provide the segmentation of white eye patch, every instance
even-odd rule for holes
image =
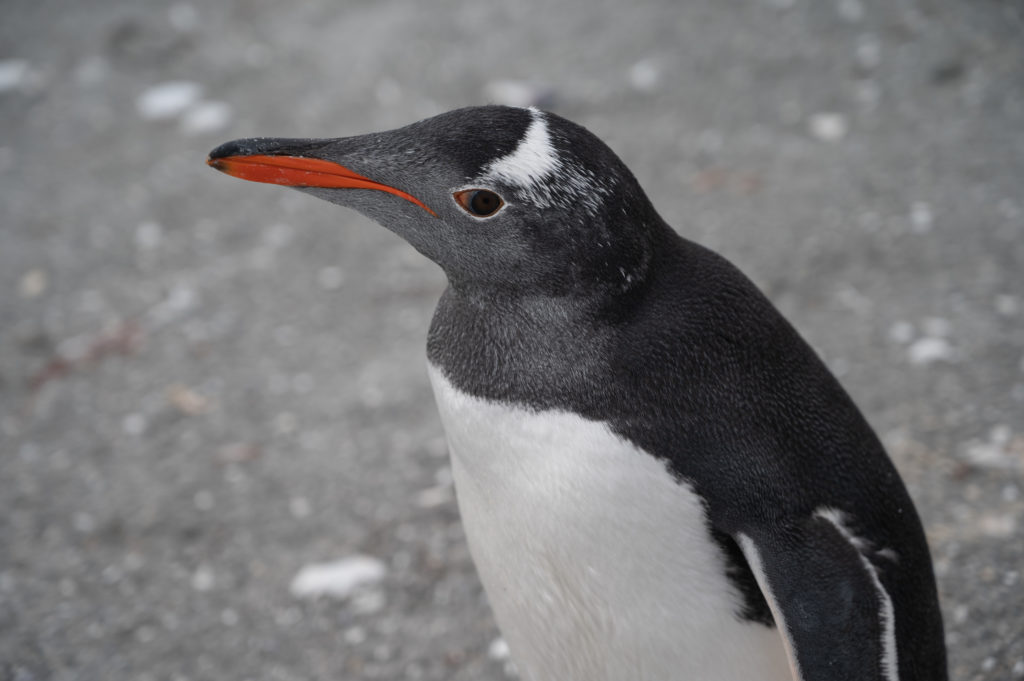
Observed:
[[[568,209],[581,208],[589,214],[596,213],[602,199],[609,191],[590,170],[562,159],[552,143],[547,121],[542,111],[531,107],[532,120],[523,138],[512,152],[491,162],[480,179],[481,183],[497,181],[514,188],[517,199],[544,208],[556,206]]]

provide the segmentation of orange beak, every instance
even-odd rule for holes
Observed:
[[[402,198],[422,208],[436,218],[436,213],[414,196],[395,188],[369,179],[339,164],[325,160],[295,156],[257,155],[236,155],[207,159],[208,165],[231,176],[250,181],[296,187],[335,188],[369,189],[383,191]]]

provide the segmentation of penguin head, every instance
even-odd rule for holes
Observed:
[[[444,269],[454,288],[557,295],[625,292],[642,281],[651,256],[653,236],[659,219],[630,171],[607,146],[587,130],[556,115],[533,109],[486,106],[455,110],[393,131],[335,139],[240,139],[212,150],[207,164],[232,176],[254,181],[291,186],[331,202],[357,210],[397,234]]]

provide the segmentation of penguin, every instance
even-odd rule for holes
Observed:
[[[335,139],[240,139],[212,150],[207,164],[240,179],[288,186],[362,213],[400,236],[443,269],[447,279],[427,336],[428,371],[450,452],[457,501],[474,563],[520,674],[530,681],[940,681],[948,679],[943,628],[931,560],[922,525],[900,476],[870,425],[818,356],[751,281],[723,257],[681,236],[661,218],[630,171],[608,146],[583,127],[541,109],[484,106],[455,110],[392,131]]]

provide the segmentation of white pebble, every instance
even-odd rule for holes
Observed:
[[[140,115],[147,119],[156,120],[170,118],[181,114],[199,99],[202,89],[197,83],[186,81],[168,81],[151,87],[143,92],[136,100],[136,107]]]
[[[215,132],[222,130],[230,123],[233,113],[232,109],[227,103],[219,101],[203,101],[187,109],[182,117],[181,124],[182,131],[188,134],[199,134]]]
[[[491,641],[488,648],[488,657],[493,660],[498,661],[502,661],[508,659],[510,655],[510,650],[508,645],[504,638],[498,637]]]
[[[916,234],[923,234],[930,231],[933,223],[933,215],[929,204],[922,202],[916,202],[912,205],[910,215],[912,231]]]
[[[46,291],[48,284],[48,277],[44,270],[36,268],[30,270],[23,275],[19,282],[19,293],[23,298],[30,299],[36,298]]]
[[[376,558],[363,555],[354,555],[331,563],[311,564],[305,566],[300,570],[291,583],[290,588],[292,595],[298,598],[317,598],[323,596],[339,599],[350,598],[359,587],[380,582],[386,574],[386,566]]]
[[[191,580],[191,585],[196,591],[205,592],[209,591],[215,586],[215,575],[213,571],[209,566],[200,565],[193,574]]]
[[[489,102],[517,107],[535,106],[551,96],[550,90],[545,86],[520,80],[496,80],[486,84],[484,88],[484,98]]]
[[[1024,677],[1024,659],[1017,661],[1014,665],[1012,671],[1014,675],[1020,677]]]
[[[656,89],[659,83],[661,76],[660,70],[653,59],[645,59],[635,63],[630,69],[629,74],[629,80],[632,87],[639,91],[646,92],[650,92]]]
[[[953,353],[952,347],[944,338],[930,337],[926,337],[920,339],[912,344],[908,349],[908,356],[911,363],[917,365],[927,365],[937,361],[948,360],[952,357]]]
[[[367,637],[366,630],[362,627],[354,626],[347,629],[343,634],[343,638],[345,642],[354,645],[358,645],[366,641]]]
[[[811,135],[817,139],[828,142],[835,142],[844,138],[848,131],[848,124],[845,116],[839,113],[829,112],[823,112],[812,115],[809,121],[809,128]]]
[[[20,87],[28,81],[31,73],[29,62],[22,59],[7,59],[5,60],[0,60],[0,92],[6,92]]]

